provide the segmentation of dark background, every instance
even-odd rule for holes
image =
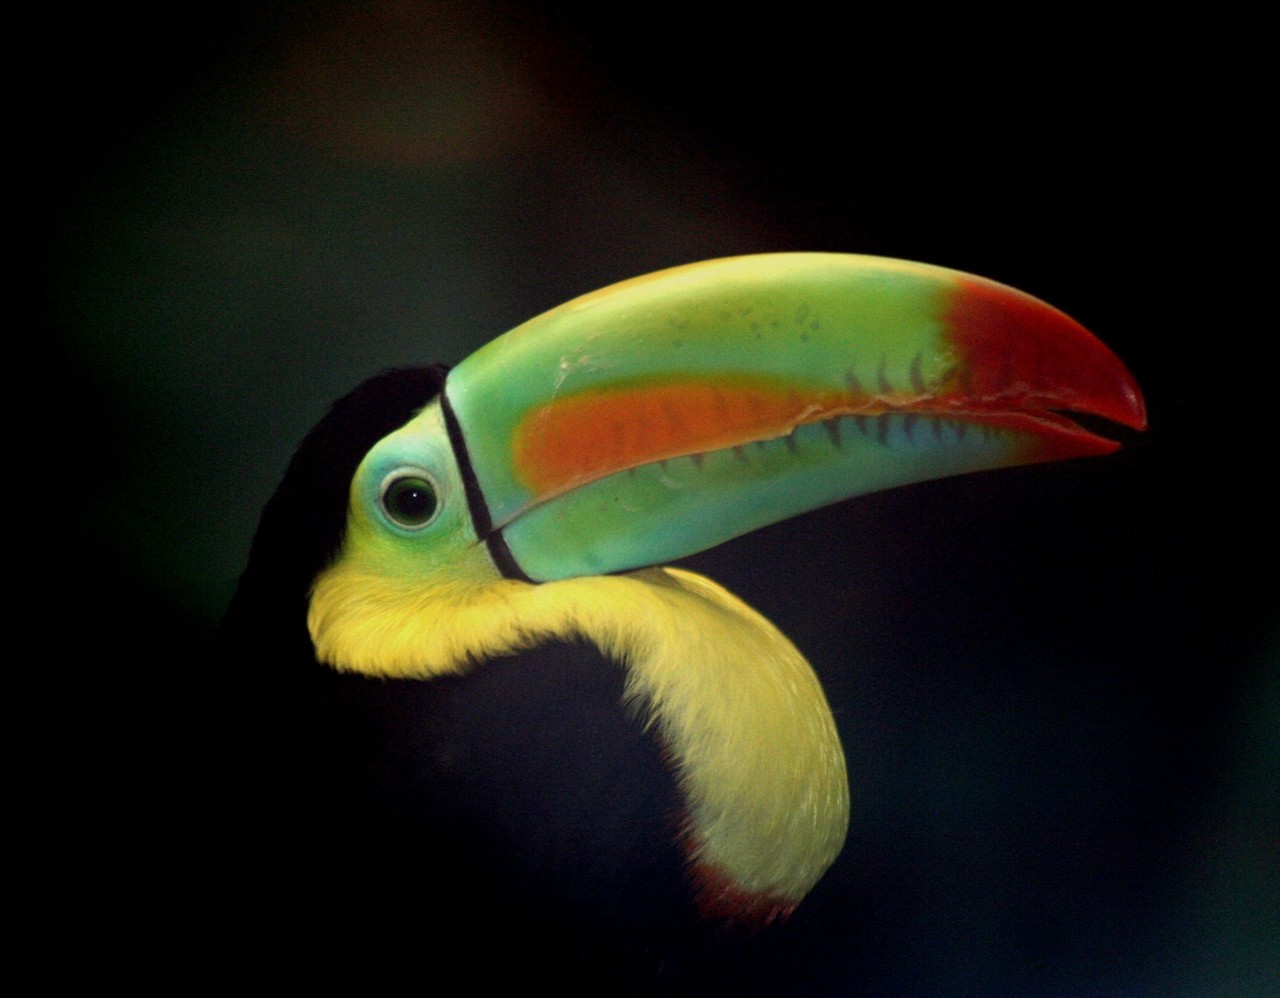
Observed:
[[[846,852],[785,931],[806,935],[807,986],[832,994],[1258,994],[1276,986],[1280,952],[1280,771],[1274,503],[1263,480],[1275,449],[1268,399],[1275,325],[1239,240],[1255,226],[1250,128],[1240,123],[1244,75],[1201,68],[1221,48],[1215,25],[1121,27],[1082,8],[1048,9],[1016,22],[857,9],[848,24],[797,7],[704,22],[692,7],[581,14],[550,4],[382,2],[229,5],[157,18],[124,12],[35,20],[30,38],[52,80],[21,116],[33,146],[37,323],[44,363],[13,366],[31,460],[17,477],[38,549],[32,617],[49,630],[37,754],[55,765],[32,770],[47,825],[76,845],[63,890],[75,910],[113,909],[93,868],[129,869],[133,894],[145,898],[157,865],[177,877],[193,825],[166,819],[166,801],[188,793],[180,760],[208,725],[197,661],[242,568],[257,516],[297,442],[336,396],[389,364],[456,361],[493,336],[574,295],[667,265],[756,251],[825,250],[901,256],[973,271],[1028,290],[1079,318],[1124,358],[1148,395],[1151,428],[1109,459],[974,476],[881,494],[782,524],[692,560],[778,623],[812,659],[832,700],[850,763],[854,815]]]

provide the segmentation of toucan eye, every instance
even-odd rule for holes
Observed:
[[[421,472],[403,471],[394,473],[386,478],[381,493],[381,503],[388,517],[397,525],[406,529],[417,529],[427,526],[434,518],[439,506],[435,483]]]

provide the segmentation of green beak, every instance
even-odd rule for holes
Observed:
[[[1136,382],[1112,353],[1074,320],[1030,296],[987,280],[941,268],[871,257],[818,254],[780,254],[709,261],[641,277],[582,297],[533,319],[482,348],[449,373],[444,396],[470,469],[469,493],[476,526],[509,573],[540,581],[620,571],[677,559],[781,519],[842,499],[907,483],[986,469],[1113,452],[1119,445],[1085,430],[1060,412],[1097,415],[1139,430],[1145,426],[1145,408]]]

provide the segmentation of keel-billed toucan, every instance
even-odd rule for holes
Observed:
[[[1030,296],[984,279],[921,264],[851,255],[779,254],[709,261],[626,281],[555,308],[491,342],[455,367],[388,372],[341,400],[301,446],[265,514],[221,638],[253,670],[272,670],[297,729],[278,744],[264,795],[282,810],[308,808],[307,826],[290,834],[333,855],[360,849],[384,871],[436,867],[442,884],[453,859],[427,848],[387,859],[422,814],[438,825],[459,814],[453,849],[473,838],[493,850],[520,834],[484,827],[501,807],[467,804],[471,771],[486,714],[465,692],[468,683],[538,681],[560,655],[607,675],[652,763],[672,780],[654,821],[683,860],[682,885],[704,917],[761,924],[789,914],[829,867],[844,844],[850,804],[844,759],[830,709],[810,664],[773,625],[714,581],[665,564],[786,517],[867,492],[970,471],[1112,452],[1117,446],[1064,416],[1073,411],[1142,429],[1145,407],[1134,380],[1111,352],[1074,320]],[[503,786],[521,820],[537,825],[539,792],[514,772]],[[527,717],[497,721],[511,771],[522,755],[509,747],[542,725]],[[610,808],[605,774],[581,814]],[[361,830],[376,801],[387,806],[376,831]],[[342,698],[361,700],[363,714],[335,705]],[[479,877],[484,859],[457,860]],[[435,896],[422,905],[436,910],[455,902]],[[322,676],[329,694],[304,693]],[[570,854],[560,869],[590,861]]]

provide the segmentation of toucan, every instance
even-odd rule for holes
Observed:
[[[1112,352],[1069,316],[1018,290],[955,270],[864,255],[783,253],[704,261],[625,281],[558,306],[497,338],[455,366],[385,371],[340,400],[301,444],[263,515],[249,561],[219,634],[220,660],[245,681],[247,722],[227,740],[243,739],[255,782],[240,832],[270,844],[253,880],[260,907],[316,914],[329,926],[423,925],[424,938],[500,909],[535,937],[575,915],[590,934],[619,919],[636,935],[662,921],[759,927],[787,920],[844,848],[851,799],[838,730],[813,667],[777,627],[716,582],[670,563],[768,524],[865,493],[960,473],[1113,452],[1120,445],[1071,418],[1077,413],[1142,430],[1147,420],[1138,384]],[[568,730],[569,757],[545,746]]]

